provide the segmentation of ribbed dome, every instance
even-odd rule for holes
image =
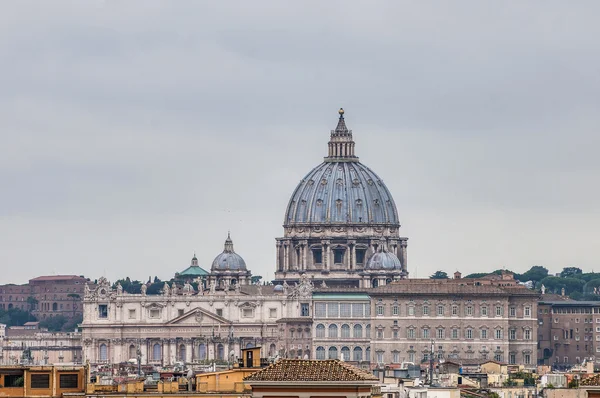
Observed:
[[[224,246],[224,251],[220,254],[214,259],[211,267],[211,271],[247,271],[246,264],[241,256],[234,252],[233,243],[231,239],[229,233]]]
[[[343,161],[339,162],[325,161],[308,173],[296,188],[288,205],[284,221],[285,225],[300,223],[382,223],[400,225],[395,204],[391,195],[384,183],[371,169],[357,161],[353,162]]]
[[[402,270],[401,262],[395,254],[385,251],[380,251],[373,254],[369,259],[365,268],[365,269],[370,270],[395,270],[393,269]]]

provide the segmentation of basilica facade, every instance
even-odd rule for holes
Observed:
[[[407,279],[407,238],[401,235],[399,217],[393,197],[380,177],[358,160],[352,131],[347,128],[343,112],[340,108],[336,129],[331,129],[326,158],[302,179],[293,192],[285,210],[283,237],[276,239],[275,280],[269,285],[253,284],[250,270],[228,234],[223,250],[207,269],[201,268],[195,255],[189,267],[175,275],[174,282],[164,285],[161,294],[148,294],[143,285],[141,294],[129,294],[102,278],[94,288],[86,286],[83,302],[82,344],[84,358],[94,364],[125,362],[135,360],[148,365],[169,366],[179,363],[190,365],[211,361],[232,362],[239,356],[242,348],[261,346],[261,357],[327,359],[340,358],[366,368],[379,364],[423,361],[432,355],[441,358],[481,357],[536,366],[537,296],[508,276],[501,279],[462,280],[458,277],[432,284],[430,280]],[[436,341],[436,353],[429,352],[432,340]]]

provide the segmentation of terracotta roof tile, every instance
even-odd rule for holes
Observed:
[[[323,381],[343,382],[358,381],[376,381],[379,379],[372,374],[339,360],[312,360],[290,359],[281,359],[275,363],[245,378],[244,381],[272,381],[276,382],[293,381],[304,381],[308,382]]]

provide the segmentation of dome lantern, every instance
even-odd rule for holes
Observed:
[[[345,112],[343,108],[340,108],[339,112],[339,119],[335,130],[331,130],[330,140],[328,144],[328,155],[325,159],[326,162],[330,162],[349,161],[354,162],[358,161],[358,157],[355,156],[354,151],[355,144],[352,137],[352,131],[348,129],[345,123],[344,114]]]

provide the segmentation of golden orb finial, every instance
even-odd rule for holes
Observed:
[[[344,109],[342,108],[340,108],[338,112],[341,116],[342,115],[344,114]]]

